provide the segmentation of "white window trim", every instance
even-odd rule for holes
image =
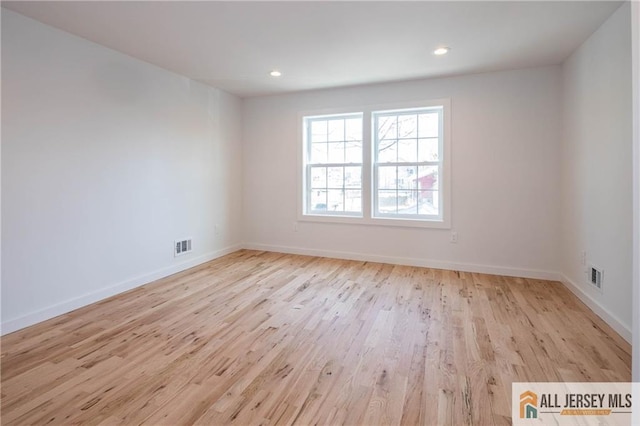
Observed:
[[[305,138],[304,117],[314,116],[350,114],[363,113],[363,159],[362,194],[363,208],[362,215],[319,214],[305,213],[306,203],[304,196],[306,185],[305,143],[297,142],[298,150],[298,156],[297,203],[298,207],[297,216],[298,221],[307,222],[403,227],[422,228],[451,229],[451,207],[452,169],[451,154],[452,150],[451,119],[451,100],[447,98],[387,104],[381,104],[306,111],[298,113],[298,133],[299,137]],[[372,159],[373,154],[372,127],[372,113],[378,111],[389,111],[434,107],[443,106],[443,136],[442,185],[441,190],[443,199],[441,219],[421,219],[390,217],[374,217],[372,178],[374,165]]]

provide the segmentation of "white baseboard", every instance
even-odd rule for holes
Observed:
[[[546,280],[558,281],[560,276],[557,272],[551,272],[540,270],[523,269],[508,267],[482,265],[434,260],[413,258],[386,256],[348,252],[299,248],[297,247],[277,246],[253,243],[248,243],[243,246],[247,249],[266,251],[322,257],[374,262],[441,269],[506,276]]]
[[[628,342],[632,343],[632,332],[631,327],[620,320],[617,316],[601,305],[601,304],[574,282],[563,274],[561,274],[560,281],[575,295],[597,315],[610,326]]]
[[[231,253],[241,249],[242,245],[236,245],[202,255],[137,277],[132,278],[109,287],[80,296],[67,301],[56,304],[46,308],[2,323],[1,328],[0,335],[4,335],[35,324],[55,317],[115,295],[193,267]]]

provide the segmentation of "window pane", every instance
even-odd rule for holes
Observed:
[[[397,184],[399,189],[409,189],[413,190],[417,189],[417,173],[416,175],[417,167],[415,166],[404,166],[398,167],[397,180]]]
[[[328,141],[345,141],[344,125],[345,119],[334,119],[328,121]]]
[[[360,190],[346,190],[345,193],[345,211],[350,212],[360,212],[362,208],[362,199]]]
[[[396,184],[397,174],[396,176],[397,168],[394,166],[380,166],[378,169],[378,189],[396,189]]]
[[[439,215],[439,191],[419,191],[419,207],[418,212],[422,215]]]
[[[310,163],[323,163],[327,162],[327,143],[313,143],[311,147],[311,154]]]
[[[384,163],[387,162],[397,162],[397,145],[398,145],[396,140],[389,140],[385,141],[380,141],[378,147],[378,162]]]
[[[346,141],[362,141],[363,137],[362,136],[362,118],[354,118],[352,119],[347,119],[345,125]]]
[[[344,163],[344,142],[339,142],[337,143],[328,143],[329,148],[328,157],[328,163]]]
[[[398,143],[398,162],[417,162],[417,140],[399,140]]]
[[[417,138],[417,115],[411,115],[402,115],[398,116],[398,138]]]
[[[329,211],[344,211],[344,191],[337,189],[333,190],[329,189],[328,192],[328,204],[327,204]]]
[[[361,140],[356,142],[347,142],[345,145],[345,161],[348,163],[362,163],[362,144]]]
[[[328,183],[327,187],[330,188],[339,189],[343,188],[343,167],[329,167],[328,170]]]
[[[327,171],[326,167],[312,167],[311,170],[311,183],[310,181],[311,188],[319,189],[323,189],[327,187]]]
[[[344,172],[344,186],[350,188],[361,188],[362,182],[361,172],[362,168],[360,167],[345,167]]]
[[[378,116],[377,140],[390,139],[397,139],[397,116]]]
[[[319,211],[327,211],[327,190],[311,190],[311,209]]]
[[[418,162],[433,161],[439,161],[439,138],[429,138],[427,139],[420,139],[418,142]]]
[[[438,166],[420,166],[418,169],[418,185],[420,190],[439,190],[438,181]]]
[[[311,142],[327,142],[327,122],[323,120],[312,120],[311,123]]]
[[[439,135],[438,126],[439,128],[439,114],[435,112],[430,113],[424,113],[419,115],[418,122],[418,137],[422,138],[429,137],[438,137]]]
[[[398,214],[417,214],[417,191],[398,191],[398,195],[397,199],[398,205]]]
[[[397,213],[397,202],[396,191],[380,190],[378,193],[378,209],[380,213]]]

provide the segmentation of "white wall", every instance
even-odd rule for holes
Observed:
[[[241,240],[241,101],[233,96],[2,9],[2,332],[6,333],[204,261],[237,247]],[[173,258],[173,240],[182,237],[194,237],[194,253]],[[213,231],[217,223],[220,233]]]
[[[563,65],[563,103],[562,174],[561,270],[569,286],[588,304],[629,340],[631,335],[632,313],[632,130],[630,6],[627,2],[605,22]],[[580,263],[580,253],[583,249],[587,254],[587,261],[604,269],[603,295],[596,291],[588,284],[584,266]]]
[[[560,67],[542,68],[311,92],[246,99],[243,108],[245,242],[251,247],[293,252],[376,260],[529,276],[555,277],[559,266],[556,240],[559,219]],[[406,228],[300,222],[296,233],[293,225],[297,217],[299,171],[297,158],[301,141],[298,114],[303,111],[450,97],[452,104],[452,225],[459,235],[458,244],[450,244],[450,230]]]

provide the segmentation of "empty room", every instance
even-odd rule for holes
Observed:
[[[637,384],[640,380],[640,249],[639,51],[640,3],[631,1],[452,2],[86,1],[2,1],[1,14],[1,424],[6,425],[225,425],[377,425],[632,424],[640,419]]]

